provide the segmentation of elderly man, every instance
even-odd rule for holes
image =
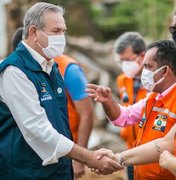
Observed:
[[[90,151],[74,144],[71,140],[71,135],[68,122],[67,103],[63,81],[56,64],[54,62],[53,58],[60,56],[63,52],[65,44],[65,38],[64,34],[66,27],[63,16],[63,8],[47,3],[37,3],[28,10],[25,16],[24,21],[23,41],[19,44],[14,52],[3,61],[0,65],[0,122],[1,126],[0,131],[0,174],[3,179],[52,179],[69,180],[73,179],[72,166],[71,160],[68,156],[89,166],[98,168],[104,174],[108,174],[113,172],[118,169],[122,169],[120,165],[107,157],[105,157],[100,161],[96,160],[96,156],[97,152]]]
[[[114,124],[122,127],[134,124],[139,123],[139,130],[135,146],[138,146],[158,138],[164,137],[169,131],[176,122],[176,108],[175,104],[176,98],[176,61],[175,57],[176,51],[176,45],[173,41],[165,40],[162,41],[154,42],[148,46],[147,51],[144,58],[144,66],[141,77],[142,83],[145,88],[150,91],[154,91],[146,98],[141,100],[133,105],[126,107],[119,106],[118,104],[113,101],[110,88],[98,86],[92,84],[88,85],[87,93],[89,91],[89,96],[102,103],[106,113],[109,118]],[[174,176],[168,171],[160,167],[158,163],[151,163],[153,164],[135,166],[134,174],[135,180],[166,180],[164,179],[175,180]],[[146,156],[146,154],[142,154],[142,156]],[[156,145],[156,149],[159,147]]]
[[[63,78],[65,86],[68,103],[67,105],[68,109],[68,113],[70,129],[73,137],[73,141],[78,144],[78,145],[86,148],[88,143],[89,138],[93,125],[93,108],[92,103],[87,94],[85,91],[86,86],[87,82],[86,76],[83,69],[79,63],[77,61],[70,57],[66,55],[63,55],[53,59],[56,61],[54,62],[58,63],[58,68]],[[73,161],[73,168],[74,174],[75,180],[85,174],[85,165],[77,161]],[[13,50],[14,48],[15,50],[18,44],[22,39],[23,27],[19,27],[15,32],[12,41]]]

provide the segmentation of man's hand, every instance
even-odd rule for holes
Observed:
[[[163,152],[160,156],[159,163],[162,168],[167,168],[168,164],[170,160],[170,159],[174,157],[175,156],[168,151],[163,151]]]
[[[102,103],[103,107],[104,110],[106,114],[109,119],[109,120],[113,121],[119,117],[121,113],[120,107],[117,102],[114,101],[112,96],[111,89],[108,87],[101,86],[93,84],[87,84],[87,87],[85,91],[88,93],[89,97],[93,98],[93,100],[98,102]]]
[[[96,161],[92,162],[95,164],[91,168],[92,171],[99,175],[102,174],[104,175],[111,174],[116,171],[123,169],[123,165],[122,167],[121,165],[117,163],[117,159],[115,154],[110,150],[105,149],[101,149],[99,150],[98,150],[94,152],[96,157],[94,158],[99,161],[98,162]],[[96,166],[97,165],[99,166]]]
[[[111,89],[108,87],[101,86],[93,84],[87,84],[87,87],[85,91],[88,93],[89,97],[93,98],[95,102],[96,101],[103,103],[107,101],[112,98]]]
[[[100,149],[96,151],[98,155],[97,156],[98,161],[99,160],[104,156],[106,156],[113,160],[117,162],[117,160],[118,160],[116,155],[114,154],[112,150],[107,149],[103,148]]]
[[[70,157],[73,159],[78,161],[86,165],[90,168],[98,169],[100,173],[104,175],[111,174],[116,171],[123,169],[123,165],[122,167],[120,164],[106,156],[104,156],[99,160],[97,159],[98,153],[99,155],[98,151],[94,151],[88,150],[85,148],[79,146],[75,144],[71,150],[68,155]]]
[[[73,164],[74,176],[75,180],[81,177],[85,174],[85,168],[84,164],[80,163],[81,162],[74,161]]]
[[[103,149],[100,149],[96,151],[97,153],[97,159],[100,160],[105,156],[108,157],[116,162],[118,162],[118,156],[114,154],[112,150],[110,150],[102,148]],[[91,168],[91,171],[97,173],[95,174],[101,175],[101,172],[97,169]],[[123,168],[121,165],[122,169],[123,169]]]

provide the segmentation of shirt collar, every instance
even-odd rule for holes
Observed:
[[[49,61],[48,61],[42,56],[28,45],[28,44],[23,41],[22,42],[22,43],[26,48],[34,59],[39,63],[42,68],[42,70],[48,73],[49,74],[51,72],[53,64],[54,64],[54,60],[52,59]]]
[[[164,97],[175,87],[176,83],[173,84],[173,85],[168,88],[163,92],[162,93],[158,93],[158,94],[155,99],[158,100]]]

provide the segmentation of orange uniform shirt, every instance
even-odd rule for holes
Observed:
[[[157,95],[156,93],[152,93],[149,97],[143,110],[142,116],[141,120],[139,124],[139,129],[136,144],[136,146],[146,143],[155,139],[160,138],[166,135],[174,124],[176,123],[176,107],[175,103],[176,99],[176,85],[166,96],[158,100],[154,99]],[[145,165],[141,165],[135,166],[134,173],[135,180],[174,180],[175,178],[173,174],[167,170],[160,167],[158,161],[157,163],[153,163]]]

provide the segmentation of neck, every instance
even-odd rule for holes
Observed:
[[[166,78],[163,82],[163,85],[161,85],[163,86],[159,85],[161,87],[158,87],[158,92],[161,93],[162,93],[174,84],[176,83],[176,77],[173,78],[167,79]]]
[[[25,39],[24,42],[33,49],[46,59],[48,61],[52,59],[50,59],[44,55],[43,51],[42,50],[36,42],[33,42],[33,40],[27,39]]]

